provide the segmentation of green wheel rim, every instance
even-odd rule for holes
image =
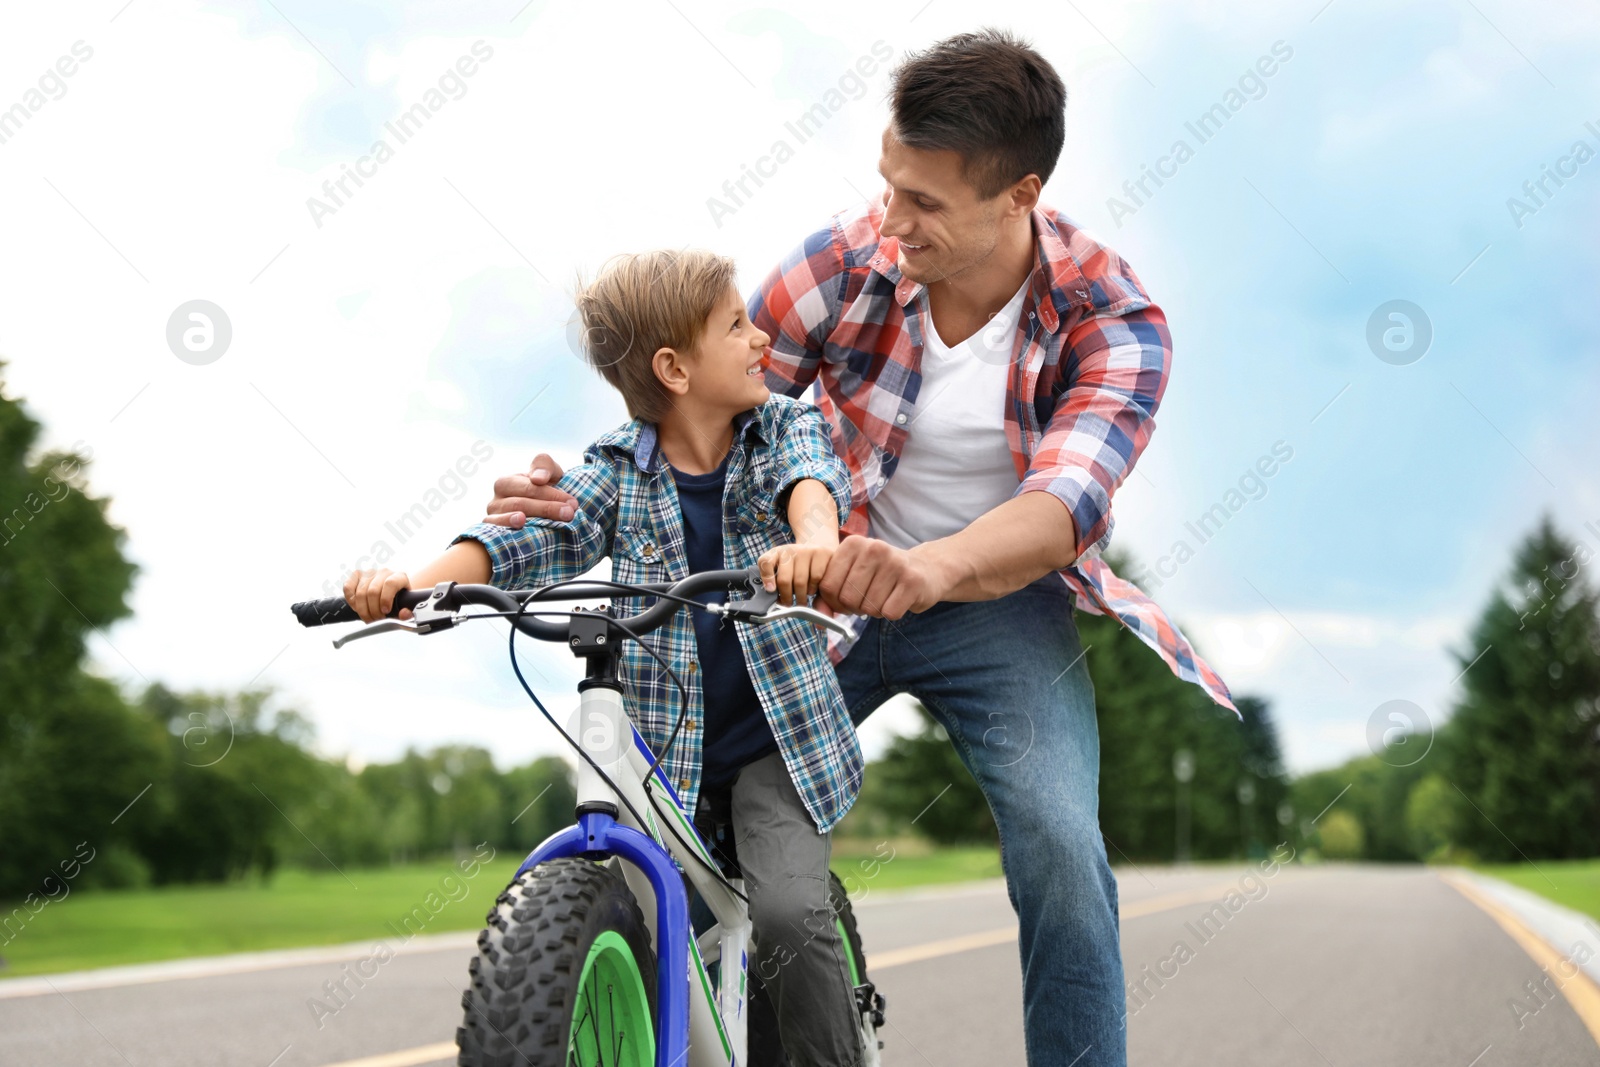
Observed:
[[[618,931],[604,930],[591,945],[580,976],[569,1041],[567,1060],[569,1067],[654,1067],[655,1041],[646,988],[632,951]]]
[[[862,984],[858,963],[849,938],[841,919],[836,919],[835,926],[848,963],[852,986],[858,986]]]

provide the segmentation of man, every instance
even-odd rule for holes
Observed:
[[[1098,828],[1098,738],[1092,689],[1073,617],[1074,607],[1115,616],[1219,703],[1232,707],[1227,688],[1159,608],[1098,558],[1111,535],[1111,497],[1147,444],[1170,367],[1170,337],[1164,317],[1120,258],[1038,199],[1064,144],[1065,89],[1049,62],[1009,34],[987,31],[953,37],[908,58],[895,71],[879,169],[887,185],[881,201],[842,213],[783,260],[749,301],[750,320],[773,338],[766,379],[773,390],[799,396],[811,385],[852,475],[853,511],[843,539],[822,579],[819,596],[837,611],[857,615],[854,638],[831,649],[845,698],[857,723],[894,693],[911,693],[942,724],[994,810],[1011,901],[1019,914],[1028,1061],[1033,1065],[1124,1065],[1126,1058],[1116,885]],[[560,517],[569,500],[547,484],[561,472],[541,455],[531,475],[499,479],[490,512],[513,524],[526,514]]]

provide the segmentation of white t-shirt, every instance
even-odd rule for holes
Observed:
[[[930,312],[924,315],[922,381],[903,450],[894,473],[868,504],[871,535],[902,549],[954,534],[1013,495],[1020,482],[1005,431],[1004,406],[1018,324],[1028,284],[1026,280],[1006,306],[976,333],[952,349],[939,336]]]

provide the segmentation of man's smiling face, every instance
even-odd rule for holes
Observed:
[[[1002,217],[1009,200],[1007,189],[988,199],[980,198],[978,191],[963,175],[961,154],[950,150],[920,150],[899,142],[891,128],[884,131],[879,170],[885,181],[885,213],[881,230],[883,236],[899,238],[897,265],[905,277],[926,285],[952,277],[987,260],[1000,240]]]

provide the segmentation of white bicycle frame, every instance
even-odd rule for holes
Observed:
[[[710,871],[718,868],[672,786],[659,767],[651,774],[655,758],[626,712],[621,693],[610,687],[590,686],[581,693],[575,741],[600,769],[580,760],[577,787],[577,805],[608,805],[617,811],[616,821],[648,835],[670,854],[708,906],[717,923],[697,938],[690,937],[689,1053],[686,1067],[734,1067],[746,1063],[748,1024],[748,969],[752,946],[752,931],[747,904]],[[658,945],[654,889],[645,874],[631,863],[619,860],[623,874],[642,910],[654,945]],[[878,1067],[877,1035],[864,1016],[858,1016],[866,1067]],[[719,963],[719,981],[714,991],[707,967]],[[629,806],[651,822],[638,827]],[[742,893],[743,879],[733,879],[730,883]],[[649,773],[653,786],[647,790],[643,783]],[[612,782],[628,804],[620,804]],[[668,823],[677,833],[662,828]]]

